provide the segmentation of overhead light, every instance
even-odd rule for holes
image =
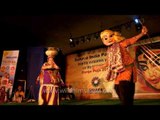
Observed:
[[[95,40],[99,39],[101,31],[97,31],[99,32],[96,32],[82,36],[75,38],[73,38],[70,32],[70,37],[69,42],[70,40],[70,45],[71,47],[75,47],[76,45],[80,45],[81,43],[90,42],[91,40]],[[131,27],[131,25],[134,21],[137,30],[140,30],[142,27],[142,23],[140,19],[136,18],[136,19],[133,20],[135,21],[131,20],[129,21],[119,25],[111,27],[112,28],[107,28],[118,32],[122,32],[121,31],[123,27],[124,26],[128,31]]]
[[[142,29],[142,23],[140,19],[139,18],[135,18],[134,20],[136,29],[138,31]]]
[[[136,18],[135,20],[134,18],[135,24],[139,24],[139,19]]]
[[[71,42],[73,42],[73,39],[71,38],[68,40]]]
[[[75,43],[73,39],[71,37],[69,40],[70,47],[75,47]]]
[[[136,16],[133,18],[135,25],[137,31],[141,30],[143,25],[142,22],[143,21],[144,23],[144,18],[143,20],[140,16]],[[141,20],[142,20],[142,21],[141,22]]]

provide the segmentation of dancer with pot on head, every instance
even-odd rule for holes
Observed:
[[[60,69],[59,66],[57,66],[54,60],[54,58],[57,54],[58,52],[57,48],[51,47],[50,46],[46,52],[45,52],[48,58],[47,57],[47,62],[44,63],[41,68],[41,72],[36,81],[36,83],[40,83],[39,95],[38,100],[38,104],[41,105],[59,105],[59,88],[60,84],[64,83],[63,82],[61,78],[61,76],[59,72]]]

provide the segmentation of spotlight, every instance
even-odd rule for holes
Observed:
[[[137,19],[134,19],[136,30],[138,31],[142,29],[142,23],[140,19],[136,18]]]
[[[71,38],[68,40],[71,42],[73,42],[73,39]]]
[[[70,47],[75,47],[75,43],[71,37],[69,40]]]
[[[134,19],[136,25],[137,24],[139,23],[139,19],[135,18],[137,19]]]

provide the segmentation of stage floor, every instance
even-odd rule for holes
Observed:
[[[100,100],[66,100],[60,101],[60,105],[120,105],[120,103],[118,99],[112,99],[106,100],[102,99],[104,100],[98,99]],[[160,99],[137,99],[135,100],[134,101],[134,105],[160,105]],[[13,102],[1,103],[0,105],[38,105],[38,102],[37,101],[33,102],[32,101],[30,102],[15,103]]]

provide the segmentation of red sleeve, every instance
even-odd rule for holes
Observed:
[[[137,41],[134,40],[134,37],[131,38],[127,39],[126,39],[120,42],[121,46],[125,47],[129,47],[128,46],[133,44]]]

